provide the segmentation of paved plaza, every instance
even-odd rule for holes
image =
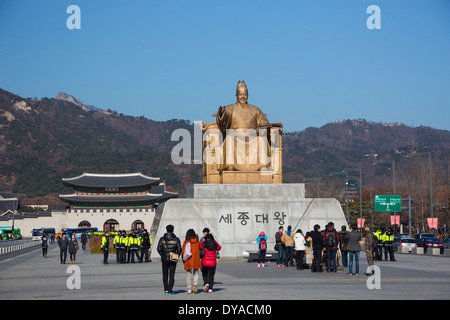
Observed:
[[[43,258],[40,249],[31,249],[27,252],[23,252],[0,257],[0,299],[134,299],[204,301],[213,300],[259,300],[352,299],[364,300],[369,299],[403,300],[420,299],[449,299],[450,287],[450,258],[442,256],[396,254],[396,262],[384,261],[376,263],[381,269],[380,289],[369,289],[367,285],[368,276],[363,275],[367,267],[366,256],[362,253],[360,259],[360,271],[361,275],[359,279],[348,279],[345,272],[329,273],[312,273],[308,270],[299,271],[294,268],[277,268],[274,262],[268,263],[265,268],[257,268],[255,263],[250,263],[243,259],[239,260],[220,261],[217,268],[215,287],[214,293],[201,293],[188,295],[185,286],[185,274],[181,262],[177,267],[173,297],[164,295],[163,290],[160,262],[128,264],[119,265],[115,263],[115,255],[110,255],[110,264],[102,265],[102,255],[95,254],[80,250],[77,255],[77,264],[80,274],[80,289],[68,289],[67,282],[72,273],[67,271],[71,266],[69,256],[65,265],[59,263],[59,247],[54,243],[49,249],[48,258]]]

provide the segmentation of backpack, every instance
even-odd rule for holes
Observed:
[[[327,234],[326,243],[327,247],[334,247],[336,244],[336,238],[335,231],[331,232],[327,232]]]
[[[263,251],[267,250],[267,243],[265,239],[261,237],[260,239],[259,248],[262,252]]]

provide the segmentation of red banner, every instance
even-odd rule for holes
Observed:
[[[357,224],[358,228],[362,228],[364,227],[365,219],[366,218],[357,218]]]
[[[428,222],[429,229],[437,229],[438,222],[438,218],[427,218]]]
[[[390,216],[391,221],[391,225],[400,225],[400,215],[394,215]]]

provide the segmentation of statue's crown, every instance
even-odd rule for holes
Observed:
[[[239,80],[237,85],[236,92],[238,92],[240,88],[243,89],[245,89],[248,93],[248,90],[244,80],[242,80],[242,82]]]

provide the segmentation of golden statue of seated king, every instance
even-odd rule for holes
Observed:
[[[282,136],[282,123],[269,123],[265,114],[257,107],[248,103],[248,90],[244,81],[239,81],[236,90],[237,102],[224,107],[220,106],[217,113],[212,115],[216,117],[216,122],[202,124],[203,135],[203,182],[207,184],[235,183],[282,183],[282,150],[281,146]]]

